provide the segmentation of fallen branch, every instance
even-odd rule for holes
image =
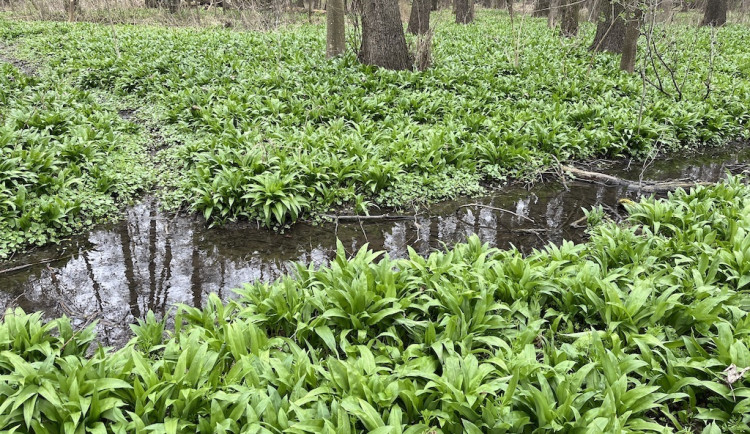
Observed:
[[[0,274],[10,273],[22,270],[39,265],[43,265],[62,260],[68,259],[72,259],[76,253],[66,255],[58,257],[44,260],[32,263],[17,266],[6,269],[0,270]],[[97,251],[94,249],[89,249],[78,252],[78,254],[82,254],[91,251]]]
[[[680,188],[687,189],[700,185],[712,185],[712,183],[704,182],[685,182],[679,181],[651,182],[641,183],[632,181],[601,173],[587,171],[569,166],[561,166],[562,170],[573,176],[579,180],[602,183],[606,185],[623,186],[629,189],[655,193],[673,191]]]
[[[62,257],[58,258],[49,259],[45,260],[34,263],[26,264],[6,269],[0,270],[0,274],[10,273],[13,272],[18,271],[38,265],[48,264],[49,263],[64,259],[67,257]]]
[[[362,221],[384,221],[405,220],[409,220],[413,219],[418,215],[391,215],[387,214],[383,215],[338,215],[324,214],[323,217],[334,220],[339,221],[355,221],[353,222]]]

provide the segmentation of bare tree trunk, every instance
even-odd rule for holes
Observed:
[[[326,6],[327,28],[327,33],[326,56],[329,58],[338,56],[344,53],[346,49],[345,32],[345,0],[327,0]]]
[[[674,9],[674,4],[673,0],[662,0],[661,4],[661,8],[663,12],[662,21],[667,22],[671,22],[673,17]]]
[[[548,16],[550,9],[550,0],[536,0],[535,7],[532,16],[537,17],[544,17]]]
[[[710,26],[719,27],[725,25],[727,20],[727,9],[728,7],[727,0],[709,0],[706,4],[704,17],[701,26]]]
[[[638,0],[630,0],[626,12],[626,25],[620,69],[632,74],[634,71],[637,54],[637,44],[640,33],[640,25],[642,17],[642,11],[638,6]]]
[[[590,48],[592,51],[606,51],[619,54],[623,52],[623,44],[625,37],[626,26],[623,17],[624,8],[620,1],[614,2],[611,0],[602,0],[599,5],[598,18],[598,23],[594,40]]]
[[[78,0],[63,0],[64,2],[65,10],[67,13],[69,22],[75,22],[76,20],[76,12],[78,8]]]
[[[469,24],[473,22],[474,16],[474,0],[454,0],[454,6],[456,17],[456,23],[461,24]]]
[[[432,4],[431,0],[414,0],[412,6],[410,17],[407,29],[408,32],[417,35],[425,34],[429,31],[430,23],[430,12]]]
[[[362,5],[362,43],[359,55],[360,62],[367,64],[395,70],[411,69],[412,63],[407,47],[399,10],[398,0],[363,0]]]
[[[563,6],[561,10],[561,35],[570,38],[578,36],[579,26],[579,18],[581,3],[579,0],[563,0]]]
[[[549,9],[547,17],[548,19],[548,27],[553,29],[556,25],[556,23],[558,12],[559,0],[549,0]]]

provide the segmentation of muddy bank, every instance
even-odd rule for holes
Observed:
[[[581,241],[585,235],[583,227],[572,224],[584,217],[581,209],[601,205],[617,218],[617,201],[624,197],[635,198],[639,193],[620,186],[613,187],[575,181],[539,183],[528,188],[518,185],[504,188],[482,198],[467,198],[438,204],[415,218],[392,221],[367,220],[317,226],[301,223],[285,234],[276,234],[245,222],[208,230],[199,218],[161,214],[155,201],[146,201],[131,208],[123,222],[96,229],[61,245],[38,250],[0,266],[0,308],[19,305],[27,311],[42,311],[48,317],[68,315],[80,325],[96,320],[100,322],[100,336],[105,344],[120,345],[130,337],[129,324],[151,309],[161,316],[179,302],[200,307],[212,292],[223,298],[233,297],[232,290],[247,282],[270,281],[289,271],[291,262],[320,265],[328,262],[339,238],[349,252],[354,252],[367,242],[372,249],[385,251],[393,257],[406,257],[408,246],[423,255],[464,240],[475,233],[485,242],[503,248],[514,246],[524,252],[564,240]],[[723,149],[707,149],[699,154],[655,161],[647,165],[624,162],[600,162],[586,167],[629,179],[716,181],[724,177],[727,170],[739,171],[750,158],[750,148],[735,146]]]

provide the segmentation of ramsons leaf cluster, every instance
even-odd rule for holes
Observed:
[[[645,156],[659,149],[673,150],[708,144],[719,144],[746,134],[750,91],[746,28],[728,25],[717,32],[674,24],[656,31],[669,37],[654,41],[666,65],[673,67],[674,81],[659,61],[645,71],[651,82],[665,81],[666,93],[618,69],[618,56],[587,51],[592,28],[587,25],[579,39],[563,40],[541,20],[525,19],[512,25],[507,14],[483,10],[471,26],[452,25],[447,14],[435,16],[434,65],[426,71],[390,72],[359,64],[352,54],[336,60],[324,59],[325,28],[311,24],[262,33],[209,29],[182,29],[140,26],[4,22],[0,37],[15,44],[21,53],[44,60],[51,75],[80,89],[106,92],[139,111],[139,118],[161,132],[166,147],[156,155],[162,166],[163,197],[169,206],[188,205],[215,223],[238,218],[262,221],[266,226],[282,226],[304,216],[347,205],[402,205],[414,200],[427,201],[480,191],[480,183],[528,177],[558,160],[624,155]]]
[[[330,266],[315,270],[299,266],[295,275],[274,283],[246,286],[237,300],[225,305],[214,296],[203,309],[180,307],[173,330],[151,316],[133,328],[137,337],[117,352],[90,348],[95,339],[92,328],[74,332],[67,318],[43,322],[38,315],[8,310],[0,324],[0,429],[18,432],[202,432],[313,433],[698,432],[748,432],[750,420],[750,380],[739,374],[750,362],[750,188],[738,177],[717,186],[672,194],[667,200],[645,199],[629,206],[630,217],[624,226],[605,221],[592,228],[589,243],[554,245],[525,257],[518,252],[488,248],[475,238],[448,251],[396,261],[364,248],[348,259],[342,248]]]

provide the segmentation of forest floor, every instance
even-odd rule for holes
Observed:
[[[0,431],[345,433],[620,432],[745,432],[750,430],[750,392],[745,374],[750,367],[750,186],[738,175],[715,185],[622,203],[628,217],[612,222],[600,207],[585,211],[588,239],[522,252],[491,248],[474,237],[449,249],[395,260],[364,247],[351,257],[341,242],[329,266],[302,265],[275,282],[246,285],[235,301],[225,302],[213,293],[197,307],[180,306],[171,325],[149,313],[132,328],[135,337],[119,351],[96,346],[95,326],[77,330],[68,317],[42,320],[40,312],[6,311],[0,321]],[[331,61],[324,58],[325,27],[318,23],[256,33],[219,29],[0,20],[0,259],[119,218],[123,206],[149,193],[167,210],[188,209],[215,225],[232,220],[254,221],[281,230],[301,219],[317,220],[332,210],[356,213],[408,207],[477,193],[512,180],[534,180],[551,166],[606,157],[654,158],[747,137],[750,101],[749,29],[734,24],[715,31],[677,24],[656,27],[643,42],[637,75],[618,71],[619,58],[587,50],[593,29],[586,24],[578,38],[562,39],[541,20],[523,17],[512,22],[504,12],[481,10],[474,25],[454,25],[448,12],[437,14],[431,69],[395,72],[360,65],[352,54]],[[147,216],[156,246],[156,204]],[[196,245],[189,254],[195,268],[199,258]],[[153,257],[146,273],[157,274]]]
[[[432,67],[425,71],[391,72],[358,64],[352,54],[331,61],[324,58],[324,26],[306,25],[263,32],[141,26],[2,21],[0,41],[12,50],[16,65],[38,64],[39,74],[32,78],[11,64],[3,63],[3,160],[15,163],[0,181],[9,187],[0,193],[0,226],[5,235],[0,257],[27,246],[48,242],[109,216],[116,218],[116,207],[155,185],[165,208],[187,207],[214,223],[247,218],[281,230],[301,218],[313,218],[344,206],[359,214],[379,208],[405,207],[483,191],[485,187],[515,179],[532,180],[545,168],[567,160],[617,156],[650,157],[660,152],[722,144],[747,134],[750,100],[750,70],[744,42],[748,29],[731,25],[715,31],[676,24],[657,28],[650,49],[643,47],[639,74],[620,73],[616,56],[588,52],[592,28],[586,25],[578,38],[562,39],[541,20],[523,17],[512,22],[504,11],[481,11],[472,26],[453,25],[448,14],[437,14]],[[51,172],[66,174],[57,185],[47,180]]]

